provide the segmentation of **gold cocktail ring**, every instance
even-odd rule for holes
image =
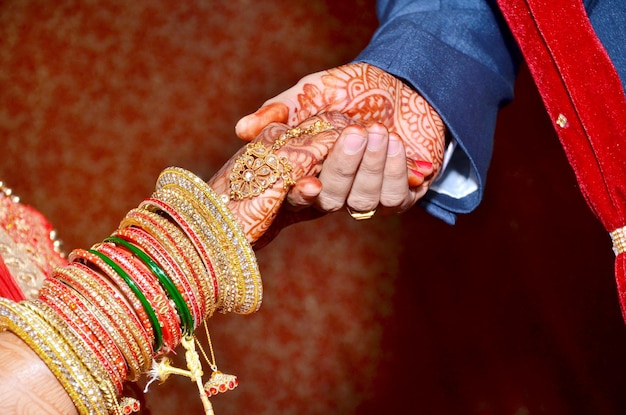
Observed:
[[[286,157],[275,154],[288,140],[305,135],[314,135],[333,128],[330,123],[319,120],[306,129],[295,128],[285,131],[269,148],[260,142],[251,143],[247,145],[244,153],[237,158],[229,175],[230,183],[230,192],[229,196],[231,200],[239,200],[258,196],[271,187],[281,178],[285,190],[296,184],[291,175],[293,168]]]

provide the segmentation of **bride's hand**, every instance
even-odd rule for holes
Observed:
[[[308,219],[310,213],[281,211],[280,207],[293,183],[306,176],[316,176],[320,171],[323,162],[349,120],[346,116],[339,113],[328,113],[306,119],[295,129],[289,129],[285,124],[273,123],[268,126],[249,144],[238,151],[208,182],[215,192],[228,200],[227,205],[238,220],[250,242],[254,244],[263,236],[263,244],[273,239],[283,227],[295,222]],[[280,171],[286,168],[286,180],[280,177]],[[280,145],[275,143],[282,137],[286,138],[284,144]],[[272,173],[279,177],[275,182],[270,179]],[[277,160],[283,157],[287,160],[283,165]],[[276,156],[272,161],[268,157],[272,154]]]

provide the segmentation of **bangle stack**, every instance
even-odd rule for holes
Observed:
[[[159,177],[154,194],[128,213],[110,237],[86,250],[76,249],[68,255],[69,265],[55,270],[46,280],[36,300],[16,302],[0,298],[0,329],[15,333],[42,359],[67,392],[81,415],[129,414],[138,410],[138,401],[128,398],[120,399],[125,381],[137,381],[142,374],[156,370],[162,374],[176,373],[191,377],[201,387],[202,372],[194,345],[194,330],[215,312],[247,314],[257,311],[262,303],[262,283],[254,253],[238,223],[223,201],[205,182],[183,168],[168,168]],[[155,358],[166,354],[182,343],[186,351],[189,371],[168,367],[165,359],[156,363]],[[208,396],[216,392],[212,386],[204,391],[203,404],[209,414]],[[232,389],[237,383],[234,377],[227,375],[229,386],[221,389]],[[209,363],[216,374],[216,365]],[[212,376],[213,385],[219,377]]]

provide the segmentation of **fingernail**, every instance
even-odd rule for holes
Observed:
[[[430,162],[423,160],[414,160],[416,164],[420,167],[425,169],[429,169],[433,167],[433,164]]]
[[[344,153],[350,155],[355,154],[362,150],[366,140],[363,136],[358,134],[350,133],[345,137],[344,148]]]
[[[306,183],[301,190],[302,195],[305,197],[316,197],[320,194],[320,190],[319,186],[317,186],[311,183]]]
[[[387,156],[391,157],[396,155],[401,151],[401,147],[399,139],[395,138],[396,137],[390,136],[387,151]]]
[[[425,176],[421,173],[418,171],[409,168],[409,169],[412,174],[408,174],[408,183],[409,187],[415,187],[419,186],[424,183]]]
[[[368,142],[367,149],[372,151],[376,151],[380,149],[382,147],[383,143],[383,136],[379,134],[371,134],[368,139]]]
[[[235,126],[235,129],[238,133],[241,129],[245,128],[245,124],[246,124],[249,117],[250,117],[249,115],[242,118],[237,122]]]
[[[235,127],[235,132],[237,136],[245,140],[250,140],[254,138],[254,134],[249,130],[249,121],[253,115],[247,115],[238,121]]]
[[[425,177],[424,174],[418,171],[413,169],[409,169],[413,174],[421,178],[424,178]]]

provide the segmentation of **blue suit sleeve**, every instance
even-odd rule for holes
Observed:
[[[400,78],[420,93],[440,114],[452,139],[457,143],[452,162],[458,178],[462,176],[475,181],[476,189],[459,196],[451,189],[433,187],[421,201],[422,206],[429,212],[449,223],[455,223],[456,214],[471,212],[481,201],[492,150],[496,119],[499,109],[513,97],[513,88],[520,56],[495,4],[484,0],[387,0],[378,2],[377,9],[380,25],[369,44],[355,60],[371,64]]]

